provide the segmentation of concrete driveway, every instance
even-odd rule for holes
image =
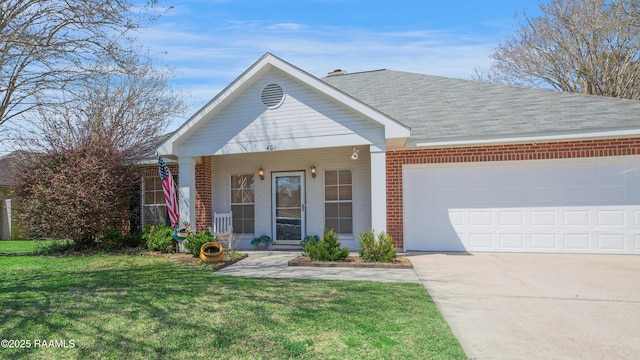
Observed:
[[[428,290],[469,357],[475,359],[640,359],[640,255],[584,255],[475,253],[471,254],[410,254],[413,265],[420,279]]]

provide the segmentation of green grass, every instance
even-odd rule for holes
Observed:
[[[10,241],[0,241],[0,254],[20,255],[31,254],[35,252],[39,247],[47,245],[52,243],[54,241],[46,240],[12,240]]]
[[[15,256],[0,256],[0,339],[31,340],[31,349],[0,349],[1,359],[75,359],[80,358],[123,359],[288,359],[465,359],[464,353],[423,286],[415,283],[389,283],[242,278],[215,275],[201,266],[176,263],[162,258],[126,255],[94,255],[57,257]],[[74,348],[33,348],[36,340],[73,340]]]

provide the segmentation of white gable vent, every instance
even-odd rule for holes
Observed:
[[[262,89],[261,94],[261,101],[267,108],[271,109],[276,108],[281,105],[284,99],[284,93],[283,89],[280,85],[273,83],[267,85]]]

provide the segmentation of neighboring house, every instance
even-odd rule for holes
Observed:
[[[640,102],[383,70],[349,74],[339,70],[320,80],[268,52],[158,146],[159,154],[178,163],[171,169],[178,174],[181,218],[200,232],[210,227],[213,213],[233,212],[234,232],[245,240],[240,245],[246,247],[253,236],[270,235],[281,249],[296,245],[306,235],[321,235],[324,229],[335,229],[344,246],[358,248],[359,233],[371,229],[388,232],[400,250],[451,251],[545,252],[640,254]]]
[[[19,159],[19,153],[14,152],[0,158],[0,240],[10,240],[17,239],[19,235],[16,218],[16,211],[17,203],[11,193],[13,186],[15,186],[15,166]]]

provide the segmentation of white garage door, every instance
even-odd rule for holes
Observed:
[[[443,164],[405,165],[403,169],[404,225],[404,250],[441,251],[543,252],[640,254],[640,156],[602,158]]]

